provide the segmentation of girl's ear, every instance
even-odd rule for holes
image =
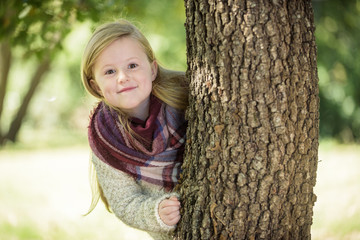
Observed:
[[[90,83],[91,88],[97,92],[100,96],[103,96],[100,88],[96,82],[96,81],[92,79],[89,81]]]
[[[158,66],[156,60],[154,60],[151,64],[152,77],[152,81],[154,81],[156,79],[158,71]]]

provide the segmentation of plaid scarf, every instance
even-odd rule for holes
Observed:
[[[98,104],[93,113],[90,120],[88,135],[90,147],[94,153],[98,158],[111,166],[132,176],[137,180],[142,180],[163,187],[168,191],[172,190],[178,180],[184,152],[185,138],[187,123],[184,118],[184,114],[164,103],[153,96],[151,98],[149,116],[145,123],[144,127],[150,129],[152,133],[149,138],[145,136],[149,133],[143,135],[139,127],[132,124],[131,128],[142,137],[140,139],[129,134],[120,123],[117,112],[102,102]]]

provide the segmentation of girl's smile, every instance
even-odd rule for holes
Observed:
[[[137,87],[128,87],[121,89],[118,93],[128,92],[136,88]]]

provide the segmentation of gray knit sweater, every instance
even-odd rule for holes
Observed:
[[[177,196],[177,193],[166,193],[161,187],[142,181],[137,181],[129,175],[110,166],[102,161],[93,154],[92,155],[92,159],[97,175],[98,181],[113,212],[121,221],[130,226],[147,232],[152,237],[157,240],[172,239],[171,234],[175,227],[166,225],[160,218],[158,212],[158,208],[161,201],[174,195]]]

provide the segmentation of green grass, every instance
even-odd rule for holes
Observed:
[[[88,142],[87,135],[87,129],[84,125],[84,129],[74,129],[70,130],[60,126],[59,128],[55,128],[43,129],[39,131],[35,131],[26,127],[22,128],[18,136],[18,140],[15,144],[11,142],[7,142],[5,148],[9,151],[38,150],[46,149],[63,148],[71,146],[87,146]]]
[[[31,239],[42,240],[74,240],[125,239],[150,239],[146,233],[127,227],[113,215],[108,213],[101,204],[89,215],[85,217],[83,215],[88,209],[91,199],[91,194],[88,179],[88,171],[89,151],[87,147],[76,146],[63,148],[32,149],[18,150],[13,147],[9,150],[0,150],[0,240],[27,240]]]
[[[29,222],[22,223],[15,226],[9,222],[5,222],[0,224],[0,228],[1,236],[4,239],[13,240],[17,239],[21,239],[36,240],[41,239],[41,235],[39,229],[35,229],[33,225]]]
[[[150,239],[146,233],[127,227],[113,215],[108,213],[101,204],[87,217],[82,216],[87,210],[90,204],[91,196],[88,180],[88,172],[89,150],[85,143],[74,144],[69,140],[70,145],[62,140],[57,140],[64,144],[60,147],[51,145],[43,148],[40,144],[36,146],[8,146],[0,151],[0,240],[67,240],[132,239]],[[312,240],[351,240],[360,239],[360,149],[360,145],[340,145],[333,142],[325,142],[320,144],[317,184],[314,190],[317,196],[317,201],[314,208],[314,223],[312,229]]]
[[[340,145],[333,142],[324,142],[320,144],[318,169],[317,174],[317,183],[314,190],[317,197],[317,201],[314,208],[314,223],[312,229],[313,240],[355,240],[360,239],[360,149],[360,145]]]
[[[357,214],[347,218],[347,221],[335,221],[331,224],[331,228],[329,229],[332,229],[333,233],[340,237],[344,238],[350,233],[357,233],[357,236],[359,240],[360,238],[360,212],[357,212]]]

